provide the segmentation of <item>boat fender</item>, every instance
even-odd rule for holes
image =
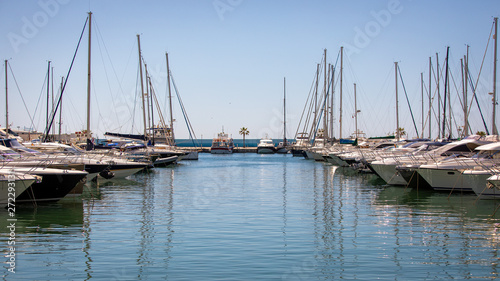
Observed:
[[[110,179],[114,177],[114,173],[109,170],[109,168],[104,170],[99,173],[100,176],[106,179]]]

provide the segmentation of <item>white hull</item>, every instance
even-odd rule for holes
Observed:
[[[462,173],[464,183],[471,187],[475,194],[481,199],[491,199],[500,198],[500,190],[494,187],[495,186],[488,185],[488,178],[492,177],[491,172],[482,170],[480,171],[471,170],[467,170]]]
[[[16,175],[14,181],[9,181],[8,173],[0,175],[0,207],[5,208],[9,202],[15,204],[15,199],[30,186],[34,183],[36,179],[32,176],[28,175]],[[9,182],[11,188],[14,188],[14,190],[9,191]],[[8,195],[12,193],[15,197]],[[12,198],[10,202],[8,198]]]
[[[407,184],[406,180],[402,177],[396,169],[396,165],[390,164],[382,164],[372,163],[371,166],[378,176],[384,180],[387,184],[394,185],[407,185]]]
[[[257,153],[260,154],[273,154],[274,152],[274,148],[262,147],[258,147],[257,149]]]
[[[131,169],[127,169],[111,170],[111,171],[114,175],[114,177],[108,180],[110,180],[124,178],[128,176],[132,175],[142,170],[144,168],[129,168]],[[100,176],[99,175],[99,180],[107,180]]]
[[[422,168],[416,169],[420,175],[427,181],[434,190],[443,191],[472,191],[472,188],[466,184],[464,182],[461,172],[453,169],[438,169]]]
[[[182,156],[182,160],[198,160],[198,151],[190,151],[192,152],[188,152],[188,154],[183,157]]]
[[[500,199],[500,177],[497,173],[496,175],[491,176],[487,179],[488,187],[488,192],[482,194],[486,197],[484,198],[493,199]]]

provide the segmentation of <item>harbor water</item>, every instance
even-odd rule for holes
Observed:
[[[5,210],[0,210],[1,242],[4,259],[2,276],[7,280],[337,280],[379,280],[494,279],[498,277],[500,250],[500,211],[496,212],[499,201],[478,200],[475,194],[452,194],[383,185],[375,176],[287,155],[263,155],[246,153],[229,155],[199,154],[199,161],[183,161],[175,166],[155,169],[134,175],[125,180],[115,180],[89,185],[82,198],[66,198],[58,203],[17,206],[13,217]],[[16,273],[10,271],[13,252]],[[15,229],[8,228],[15,218]],[[14,236],[15,244],[9,243]]]

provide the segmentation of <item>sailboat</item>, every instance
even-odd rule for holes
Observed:
[[[289,152],[289,148],[290,144],[287,140],[286,137],[286,77],[284,77],[284,89],[283,108],[283,125],[284,123],[283,132],[283,141],[279,143],[277,147],[276,148],[276,153],[282,154],[286,154]]]

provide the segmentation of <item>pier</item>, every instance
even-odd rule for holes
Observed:
[[[257,153],[257,147],[234,147],[233,149],[233,153]],[[182,147],[183,150],[190,151],[197,151],[201,153],[210,153],[211,148],[209,147],[200,147],[202,148],[196,147]]]

